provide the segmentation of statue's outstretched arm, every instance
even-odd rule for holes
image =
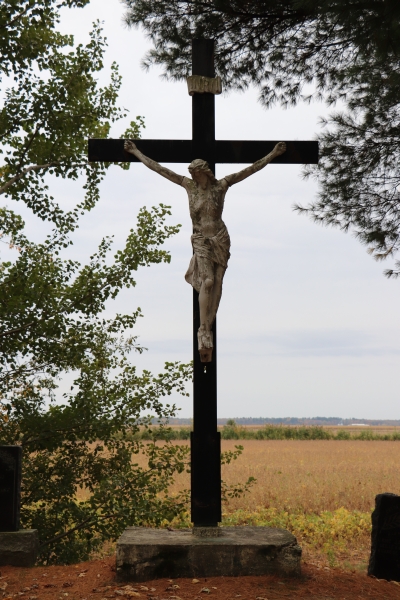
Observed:
[[[185,176],[179,175],[146,156],[139,151],[134,143],[130,140],[125,140],[124,145],[124,150],[129,153],[133,154],[135,156],[146,166],[150,169],[161,175],[172,182],[181,185]]]
[[[270,153],[266,156],[257,161],[248,167],[238,172],[229,175],[224,178],[230,186],[239,182],[250,176],[263,168],[275,158],[282,154],[286,151],[286,144],[283,142],[279,142]]]

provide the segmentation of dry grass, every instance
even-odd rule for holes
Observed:
[[[400,494],[400,477],[398,467],[400,463],[400,442],[378,441],[328,441],[222,440],[222,450],[233,450],[236,444],[245,447],[242,456],[232,463],[222,467],[222,476],[227,485],[243,482],[252,476],[258,480],[246,497],[231,500],[225,511],[232,512],[239,509],[254,511],[260,508],[274,508],[278,510],[298,510],[308,513],[318,513],[343,507],[351,511],[369,512],[373,509],[375,496],[380,493],[389,492]],[[190,477],[187,473],[177,476],[170,493],[176,493],[181,489],[190,487]],[[135,462],[145,465],[144,457],[135,456]],[[78,495],[80,500],[87,498],[87,493],[81,490]],[[188,441],[171,443],[188,445]]]
[[[244,440],[239,442],[244,448],[244,454],[232,464],[223,467],[222,478],[229,484],[243,481],[253,475],[257,480],[250,493],[243,498],[233,499],[224,509],[224,525],[263,525],[286,528],[293,532],[303,549],[304,558],[322,565],[337,566],[365,571],[370,551],[370,513],[374,506],[374,500],[377,493],[388,492],[400,494],[400,480],[398,469],[400,458],[400,442],[364,441],[266,441]],[[182,476],[176,482],[174,491],[189,485],[188,476]],[[222,441],[222,450],[232,450],[238,441]]]
[[[260,507],[273,508],[280,510],[301,510],[305,512],[318,513],[343,507],[352,511],[370,512],[373,507],[376,494],[384,492],[400,493],[400,479],[398,467],[400,460],[400,442],[350,441],[267,441],[245,440],[239,441],[222,441],[222,450],[233,449],[239,442],[244,448],[243,455],[235,462],[223,467],[222,477],[228,484],[246,480],[251,475],[258,480],[250,493],[243,498],[233,499],[227,508],[229,512],[240,509],[253,511]],[[177,480],[172,492],[189,485],[189,475],[182,475]]]

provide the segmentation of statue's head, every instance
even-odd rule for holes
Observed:
[[[193,178],[193,173],[199,172],[203,173],[209,178],[212,183],[216,182],[216,179],[208,164],[205,160],[199,159],[195,159],[189,165],[188,169]]]

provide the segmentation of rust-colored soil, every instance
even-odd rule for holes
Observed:
[[[69,566],[60,566],[27,568],[1,567],[0,592],[4,600],[10,598],[20,598],[28,600],[102,600],[106,598],[140,598],[144,600],[202,600],[208,597],[220,600],[280,600],[302,598],[310,600],[325,600],[380,599],[400,600],[400,584],[373,579],[359,573],[309,564],[303,564],[303,575],[301,579],[288,579],[272,577],[209,578],[194,582],[189,579],[168,580],[164,579],[137,584],[116,584],[115,579],[115,557],[109,557],[105,559]]]

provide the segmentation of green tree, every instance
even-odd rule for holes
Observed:
[[[400,245],[399,161],[400,85],[400,3],[395,0],[309,0],[125,0],[127,25],[143,27],[154,44],[144,59],[144,66],[162,65],[167,77],[181,79],[190,74],[190,39],[203,36],[216,39],[216,67],[224,82],[225,89],[244,89],[252,84],[260,89],[260,100],[266,108],[278,102],[283,106],[294,105],[302,100],[320,99],[331,105],[341,100],[345,110],[335,113],[326,121],[327,129],[320,137],[321,158],[319,167],[308,169],[305,173],[318,179],[322,187],[318,199],[305,208],[296,207],[318,222],[353,231],[376,259],[395,257]],[[400,264],[396,261],[396,266],[384,272],[389,276],[399,276]]]
[[[0,192],[12,205],[0,207],[0,235],[5,255],[0,262],[0,443],[23,445],[22,526],[39,529],[42,563],[65,563],[85,559],[106,540],[115,539],[127,524],[159,524],[182,513],[186,506],[187,493],[175,498],[167,494],[174,474],[187,468],[187,448],[142,442],[133,435],[141,426],[151,427],[150,414],[163,423],[175,412],[175,406],[161,401],[173,393],[185,394],[185,383],[191,376],[190,366],[169,363],[160,376],[137,372],[131,358],[132,351],[142,351],[131,331],[141,311],[104,318],[105,304],[116,297],[121,289],[135,285],[133,274],[139,267],[171,260],[162,244],[180,228],[164,223],[170,211],[164,205],[139,211],[136,228],[131,230],[123,249],[110,256],[112,237],[101,240],[98,249],[84,265],[65,256],[82,214],[94,208],[99,196],[99,184],[109,165],[88,165],[86,157],[87,137],[106,137],[112,123],[123,116],[116,103],[120,80],[116,65],[112,65],[110,85],[100,88],[95,77],[101,69],[105,44],[98,24],[94,25],[88,44],[75,46],[72,36],[62,36],[55,31],[61,6],[85,6],[86,1],[7,0],[0,5],[0,65],[1,79],[0,137],[1,143]],[[54,177],[83,181],[84,199],[71,210],[64,210],[50,192]],[[15,209],[21,201],[31,210],[31,217],[47,221],[52,231],[39,243],[27,238],[24,220]],[[139,136],[143,122],[139,117],[124,135]],[[60,385],[67,373],[73,380],[71,390],[61,395]],[[137,457],[144,452],[145,462]]]

